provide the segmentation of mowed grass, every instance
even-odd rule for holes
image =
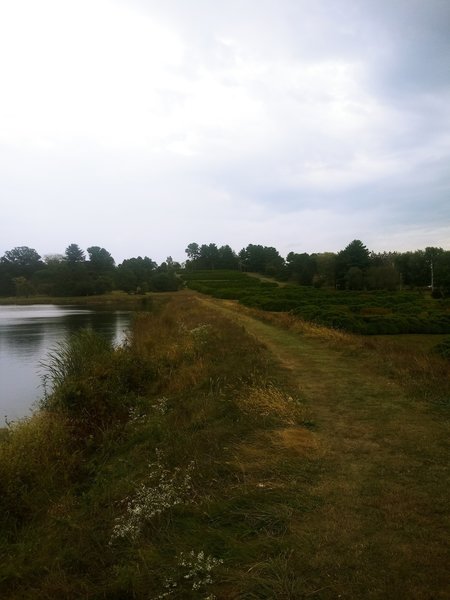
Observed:
[[[310,555],[304,554],[296,572],[315,586],[319,598],[445,598],[448,594],[448,560],[450,556],[448,538],[448,466],[449,446],[448,405],[450,386],[448,363],[436,357],[425,357],[410,350],[405,356],[399,349],[386,352],[382,342],[366,341],[347,334],[311,325],[289,316],[252,311],[227,302],[214,301],[222,310],[235,313],[235,318],[268,347],[287,370],[290,384],[298,386],[309,419],[305,420],[315,434],[314,441],[321,459],[321,475],[310,488],[320,502],[306,519],[298,518],[297,531]]]
[[[448,425],[445,404],[450,388],[447,363],[383,348],[383,343],[308,324],[292,316],[248,309],[226,301],[207,299],[185,292],[155,306],[154,312],[137,315],[128,344],[118,351],[101,347],[100,359],[80,360],[81,341],[66,349],[69,364],[52,363],[60,382],[38,415],[12,428],[0,446],[1,598],[158,598],[279,599],[334,598],[448,598],[448,498],[447,493]]]

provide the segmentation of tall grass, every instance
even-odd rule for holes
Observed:
[[[51,351],[41,365],[45,372],[43,376],[45,393],[40,407],[45,410],[60,412],[69,416],[81,427],[81,434],[100,432],[112,423],[117,424],[127,419],[131,407],[135,405],[141,395],[145,394],[154,378],[153,368],[128,343],[120,347],[115,347],[101,335],[90,330],[83,330],[74,334]]]
[[[46,359],[41,363],[41,367],[44,372],[43,377],[44,387],[47,397],[53,392],[61,388],[69,378],[83,377],[87,371],[92,370],[92,364],[95,362],[103,362],[108,354],[112,352],[112,345],[108,342],[106,338],[89,329],[85,329],[72,335],[69,339],[60,343],[49,352]]]

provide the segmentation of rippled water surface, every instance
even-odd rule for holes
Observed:
[[[119,343],[123,340],[130,321],[130,313],[118,311],[95,311],[78,307],[46,305],[35,305],[31,306],[0,306],[0,426],[4,424],[6,418],[12,420],[28,415],[35,401],[42,397],[41,377],[42,369],[38,364],[46,358],[48,351],[76,330],[87,327],[99,332],[115,343]]]

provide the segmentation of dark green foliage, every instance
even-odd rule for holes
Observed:
[[[433,264],[433,296],[437,298],[446,298],[450,297],[450,251],[446,251],[438,254],[435,258]]]
[[[410,291],[399,292],[379,291],[344,291],[292,285],[279,286],[275,283],[265,282],[242,273],[222,271],[201,271],[182,275],[191,289],[219,298],[234,299],[249,307],[278,312],[290,311],[302,318],[319,324],[360,334],[441,333],[450,333],[450,315],[442,301],[430,300],[429,295]]]
[[[135,258],[126,259],[117,267],[115,275],[116,286],[120,289],[129,292],[145,292],[149,290],[151,281],[157,269],[157,264],[147,256],[143,258],[139,256]]]
[[[450,296],[450,253],[440,248],[428,247],[424,250],[401,253],[396,252],[370,253],[361,240],[355,240],[337,254],[330,252],[310,254],[289,252],[285,261],[276,248],[251,243],[237,254],[228,244],[218,247],[215,243],[204,244],[190,243],[186,249],[188,259],[185,264],[185,272],[209,270],[258,273],[278,280],[318,288],[333,288],[356,291],[369,290],[384,290],[393,291],[404,288],[429,288],[436,299],[442,299]],[[84,251],[73,242],[66,249],[64,255],[50,255],[42,262],[34,249],[23,246],[7,251],[0,259],[0,296],[53,296],[60,297],[98,295],[117,289],[133,294],[144,294],[150,291],[174,291],[180,287],[173,274],[180,270],[180,265],[169,256],[160,266],[148,257],[127,258],[117,268],[113,258],[107,250],[99,246],[90,246],[87,250],[89,256],[87,261]],[[233,297],[229,291],[214,292],[220,297]],[[169,277],[158,275],[161,273],[171,273]]]
[[[33,274],[44,266],[38,253],[33,249],[26,246],[21,246],[5,252],[4,256],[0,258],[0,295],[20,295],[27,296],[33,294],[35,290],[32,281]]]
[[[170,291],[176,291],[182,287],[182,280],[172,271],[168,271],[166,272],[159,272],[154,275],[151,279],[150,283],[150,287],[151,291],[161,292]]]
[[[245,271],[253,272],[274,277],[281,275],[283,273],[285,264],[283,259],[279,254],[276,248],[252,244],[250,244],[239,252],[239,256],[242,267]]]
[[[66,248],[65,253],[65,260],[71,265],[85,261],[85,254],[83,250],[77,244],[73,243]]]
[[[9,251],[5,252],[3,259],[5,262],[13,266],[19,270],[22,275],[29,275],[38,267],[42,265],[40,255],[33,249],[26,246],[20,246],[22,247],[17,247]]]
[[[308,253],[296,254],[292,252],[287,255],[286,262],[286,269],[288,276],[288,278],[302,285],[312,285],[314,276],[317,275],[317,265],[314,257],[307,254]]]
[[[224,245],[219,248],[213,243],[200,245],[194,242],[189,244],[185,251],[188,257],[185,267],[189,270],[214,269],[239,269],[239,261],[236,254],[229,245]]]

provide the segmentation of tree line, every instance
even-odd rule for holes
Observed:
[[[298,253],[290,252],[284,259],[275,248],[261,245],[250,244],[237,253],[228,246],[217,247],[214,243],[200,245],[196,243],[190,243],[185,250],[188,258],[185,264],[187,269],[229,269],[253,272],[306,286],[327,287],[350,290],[393,290],[405,288],[430,288],[435,296],[440,297],[450,295],[450,252],[437,247],[428,247],[423,250],[400,252],[370,252],[361,240],[355,239],[339,252],[307,253]]]
[[[94,246],[87,248],[87,255],[77,244],[73,243],[66,248],[64,254],[48,255],[42,258],[35,249],[24,246],[16,247],[6,252],[0,259],[0,296],[29,296],[34,295],[63,296],[83,296],[106,293],[115,289],[136,293],[144,293],[148,291],[176,291],[182,284],[175,272],[181,267],[169,257],[159,265],[149,258],[139,256],[125,260],[117,266],[113,257],[105,248]]]
[[[450,296],[450,252],[437,247],[428,247],[423,250],[400,252],[372,252],[359,240],[354,240],[339,252],[307,253],[289,252],[284,259],[276,248],[251,243],[237,253],[228,245],[190,243],[186,249],[187,260],[181,265],[169,257],[159,265],[147,256],[126,259],[118,265],[107,249],[97,246],[91,246],[85,251],[73,242],[66,248],[64,254],[48,255],[43,258],[33,249],[26,246],[16,247],[6,252],[0,259],[0,296],[48,295],[53,296],[77,296],[101,294],[117,289],[132,293],[144,293],[148,291],[176,291],[181,285],[181,280],[176,273],[183,268],[190,270],[209,270],[222,269],[252,272],[305,286],[324,287],[346,290],[392,290],[406,288],[430,288],[436,297]]]

